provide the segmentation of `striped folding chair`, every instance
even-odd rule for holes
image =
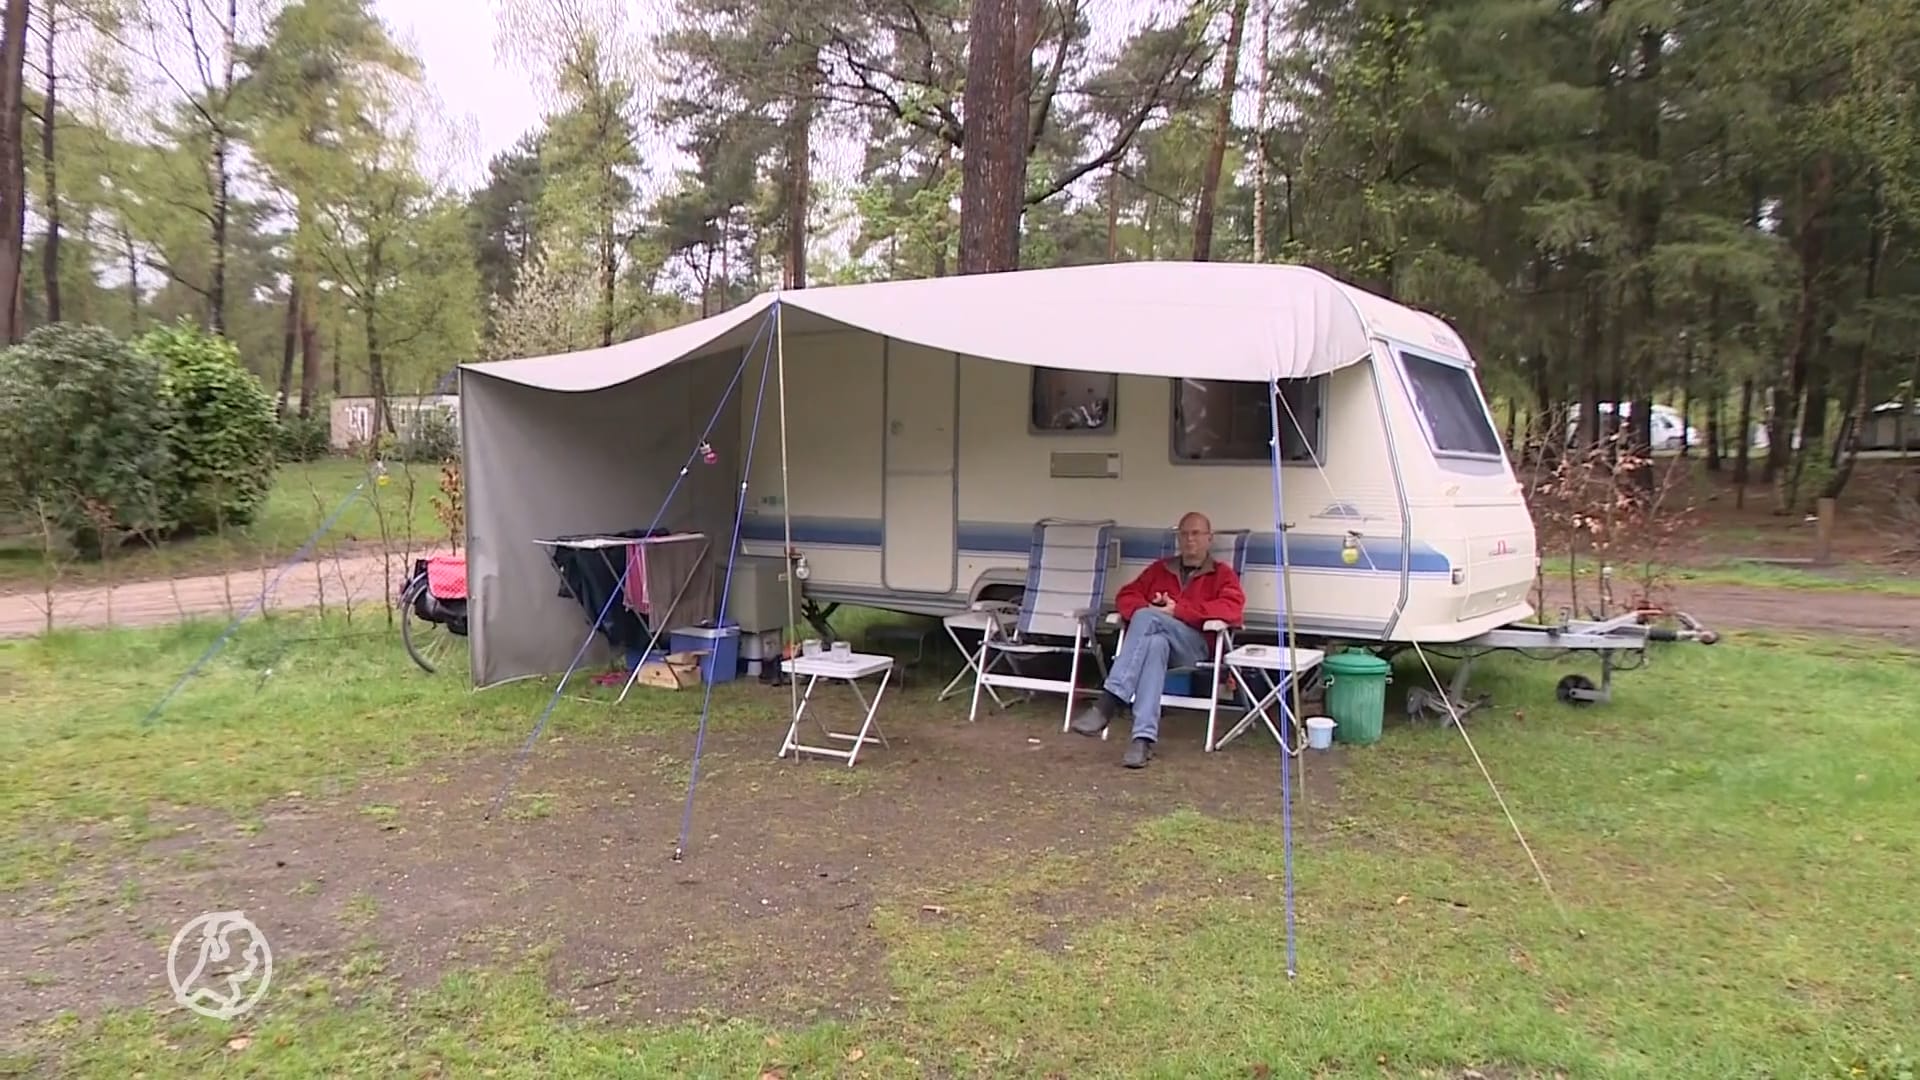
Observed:
[[[1097,636],[1098,620],[1104,611],[1107,570],[1112,558],[1112,521],[1097,522],[1044,519],[1034,525],[1025,591],[1018,606],[992,602],[977,603],[973,609],[990,615],[974,662],[975,684],[969,719],[976,719],[983,689],[1004,688],[1066,695],[1064,730],[1071,721],[1076,695],[1098,693],[1078,686],[1082,656],[1090,653],[1104,681],[1106,667]],[[1067,680],[996,670],[994,661],[1005,658],[1072,654]]]

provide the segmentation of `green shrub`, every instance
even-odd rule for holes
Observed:
[[[0,498],[22,513],[45,518],[85,553],[94,553],[117,532],[150,533],[162,531],[173,524],[165,501],[174,478],[168,433],[172,423],[161,362],[131,349],[100,327],[60,323],[36,329],[19,344],[0,352]]]
[[[174,464],[174,486],[166,497],[175,524],[204,533],[250,522],[271,491],[275,468],[276,419],[273,399],[257,377],[243,367],[237,349],[228,339],[203,331],[184,319],[177,324],[156,329],[135,340],[134,349],[161,362],[165,368],[164,385],[172,419],[169,438]]]
[[[316,460],[330,453],[331,432],[327,418],[320,416],[304,417],[291,413],[280,418],[276,434],[277,457],[282,461],[301,462]]]

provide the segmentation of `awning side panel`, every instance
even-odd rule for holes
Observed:
[[[709,356],[659,372],[649,379],[587,394],[536,389],[463,369],[461,386],[474,684],[480,686],[564,670],[588,631],[588,616],[575,601],[557,596],[559,581],[545,549],[532,541],[560,535],[642,529],[652,523],[739,365],[739,354]],[[705,528],[722,560],[730,532],[739,465],[724,449],[737,444],[741,387],[735,386],[712,441],[721,454],[711,467],[696,459],[661,522],[664,528]],[[597,637],[586,662],[605,662],[605,648]]]

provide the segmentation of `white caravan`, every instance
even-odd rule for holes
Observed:
[[[808,563],[807,598],[930,615],[954,614],[978,599],[1016,598],[1024,586],[1034,521],[1044,518],[1113,519],[1119,551],[1107,577],[1109,595],[1163,552],[1168,532],[1185,510],[1208,513],[1217,531],[1251,530],[1245,583],[1250,625],[1273,627],[1280,608],[1267,384],[1037,367],[964,357],[852,330],[787,336],[787,388],[790,524],[782,513],[779,460],[774,454],[756,454],[742,534],[744,554],[778,557],[787,537]],[[1294,629],[1303,635],[1452,643],[1529,616],[1536,547],[1531,518],[1462,350],[1438,348],[1427,334],[1421,346],[1381,335],[1364,362],[1305,379],[1281,380],[1282,490]]]
[[[1245,579],[1251,628],[1273,628],[1283,605],[1274,493],[1281,492],[1291,624],[1301,635],[1387,642],[1460,642],[1527,618],[1536,558],[1534,527],[1459,336],[1443,322],[1301,267],[1217,263],[1134,263],[824,288],[763,296],[728,313],[603,350],[461,368],[475,680],[482,684],[561,668],[578,645],[579,608],[557,597],[536,537],[645,527],[666,498],[665,524],[725,537],[739,524],[742,554],[779,557],[788,538],[807,566],[806,598],[941,616],[1022,588],[1034,522],[1042,518],[1113,519],[1118,540],[1106,578],[1108,596],[1154,557],[1183,511],[1205,511],[1218,531],[1251,530]],[[715,464],[682,473],[682,461],[710,430]],[[1280,388],[1281,467],[1272,468],[1272,379]]]

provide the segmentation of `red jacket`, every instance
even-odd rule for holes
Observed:
[[[1130,621],[1140,609],[1149,606],[1154,594],[1164,592],[1175,597],[1174,617],[1198,630],[1209,620],[1220,620],[1237,629],[1244,623],[1245,595],[1239,580],[1229,565],[1213,560],[1210,567],[1195,573],[1183,590],[1176,570],[1177,558],[1156,560],[1136,578],[1120,589],[1116,596],[1116,608],[1123,621]]]

